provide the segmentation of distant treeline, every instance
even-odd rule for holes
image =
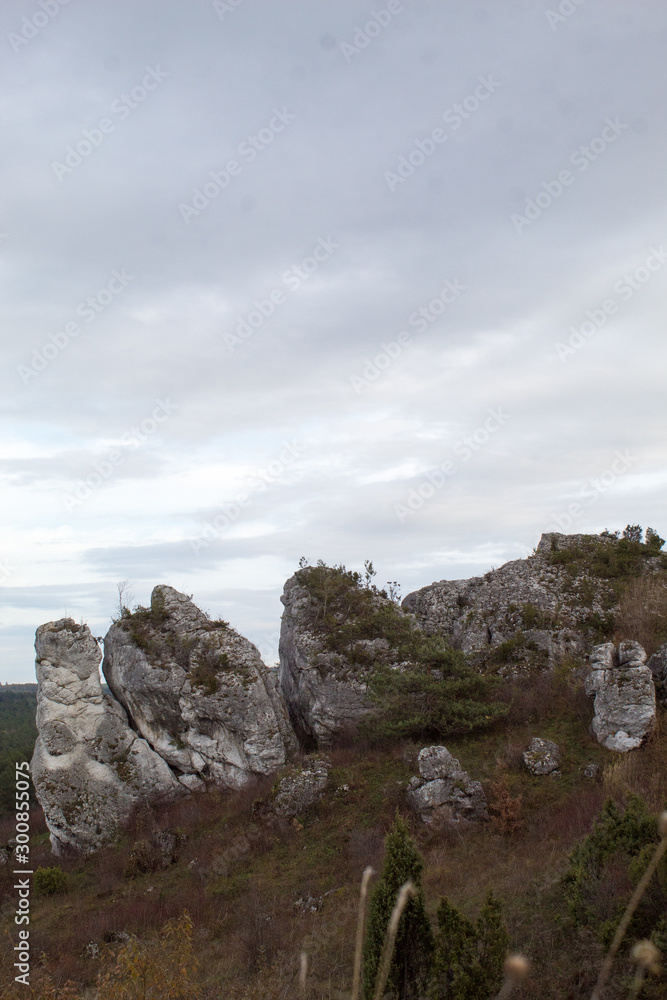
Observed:
[[[31,759],[37,734],[35,719],[37,684],[5,684],[0,686],[0,819],[10,815],[14,810],[15,763]]]

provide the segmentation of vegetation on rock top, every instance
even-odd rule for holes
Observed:
[[[341,565],[330,567],[320,560],[314,567],[302,561],[296,576],[298,583],[308,591],[310,604],[305,614],[306,624],[322,639],[326,649],[343,657],[368,685],[368,692],[376,708],[361,725],[361,731],[372,741],[406,738],[432,740],[487,728],[507,713],[507,706],[492,699],[500,680],[492,674],[475,670],[462,652],[452,649],[443,636],[427,636],[417,625],[413,616],[405,612],[371,581],[375,573],[372,562],[366,561],[365,578]],[[371,644],[376,640],[383,640],[380,648]]]

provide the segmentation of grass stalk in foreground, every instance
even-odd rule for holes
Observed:
[[[360,986],[362,958],[364,936],[366,913],[366,903],[368,892],[368,886],[370,879],[375,872],[369,865],[363,872],[361,886],[355,953],[354,960],[353,979],[351,1000],[358,1000]]]
[[[382,1000],[389,973],[399,921],[410,897],[414,897],[418,894],[412,881],[407,881],[399,891],[396,903],[392,912],[385,939],[376,987],[373,1000]]]
[[[595,987],[590,1000],[602,1000],[602,991],[609,978],[613,963],[621,943],[636,909],[660,861],[667,850],[667,810],[661,813],[658,824],[661,840],[646,871],[636,888],[624,913],[602,967]]]
[[[628,1000],[635,1000],[641,989],[647,970],[656,973],[660,971],[660,962],[661,953],[650,940],[642,940],[635,945],[632,950],[631,955],[632,960],[636,963],[637,967],[634,979],[628,996]]]
[[[529,974],[530,964],[524,956],[519,954],[508,955],[504,965],[505,978],[502,987],[495,1000],[506,1000],[515,987]]]

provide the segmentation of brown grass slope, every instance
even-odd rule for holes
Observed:
[[[467,915],[475,916],[489,887],[502,899],[513,948],[531,957],[532,976],[515,996],[561,999],[589,997],[604,953],[593,928],[569,926],[561,879],[571,847],[587,832],[607,795],[622,803],[628,791],[640,792],[654,812],[667,804],[667,725],[663,717],[645,747],[622,759],[603,749],[589,736],[590,706],[574,676],[564,671],[541,679],[528,689],[508,686],[502,695],[510,705],[509,717],[494,730],[447,743],[496,804],[495,821],[476,828],[425,829],[405,809],[405,787],[414,770],[419,745],[402,742],[380,750],[356,742],[333,751],[330,787],[321,803],[296,822],[269,820],[270,781],[242,793],[205,793],[161,813],[140,813],[119,844],[90,857],[53,862],[40,814],[33,814],[33,865],[50,867],[57,863],[67,875],[67,891],[33,897],[31,932],[33,987],[12,987],[11,948],[3,949],[2,1000],[12,998],[181,998],[248,1000],[296,997],[300,953],[308,954],[308,998],[349,997],[359,880],[366,865],[381,867],[384,836],[398,807],[407,816],[425,861],[424,884],[431,917],[444,894]],[[535,734],[556,740],[564,753],[560,778],[530,776],[523,767],[520,754]],[[597,890],[600,916],[612,915],[633,889],[620,863]],[[166,827],[180,835],[177,859],[163,868],[159,849],[151,844],[151,833]],[[15,935],[12,876],[6,865],[1,875],[3,933]],[[621,954],[607,996],[626,996],[630,966],[626,951]],[[183,924],[165,946],[164,927],[186,912],[193,923],[190,952]],[[121,949],[122,979],[96,991],[101,970],[110,973]],[[582,767],[594,761],[603,766],[601,783],[585,778]],[[643,997],[664,996],[664,983],[646,988]],[[179,962],[188,964],[188,976],[178,981]],[[7,823],[0,831],[4,843],[12,833]],[[165,970],[174,967],[171,986],[165,984]]]

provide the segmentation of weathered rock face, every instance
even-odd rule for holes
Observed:
[[[224,622],[212,622],[186,595],[162,584],[153,589],[150,608],[121,619],[112,626],[106,638],[103,671],[110,689],[127,712],[135,728],[176,773],[180,782],[192,790],[211,780],[218,785],[239,788],[254,775],[270,773],[285,763],[288,748],[294,741],[274,685],[256,647]]]
[[[313,598],[295,575],[286,582],[281,600],[285,609],[282,617],[279,649],[281,690],[294,730],[305,747],[329,747],[340,732],[350,731],[372,708],[367,693],[368,671],[377,663],[394,664],[397,657],[385,638],[364,639],[351,643],[343,653],[329,650],[321,629],[314,625],[312,617]],[[395,606],[387,599],[375,594],[373,599],[378,607],[383,604]]]
[[[522,754],[525,767],[534,775],[556,774],[560,761],[560,748],[552,741],[536,737],[532,739],[528,749]]]
[[[461,580],[438,582],[407,595],[401,604],[405,609],[415,614],[422,627],[430,634],[442,634],[465,652],[493,658],[512,672],[528,664],[546,667],[564,655],[580,655],[590,644],[592,615],[597,622],[607,620],[615,602],[614,594],[607,582],[585,573],[572,578],[557,557],[584,544],[614,544],[603,536],[547,534],[543,534],[534,554],[525,559],[511,561],[481,577]]]
[[[167,798],[183,791],[167,764],[131,729],[125,712],[115,699],[103,692],[99,676],[100,650],[87,626],[78,625],[70,618],[41,625],[36,634],[37,706],[38,735],[31,766],[32,777],[37,796],[44,810],[54,852],[60,854],[67,848],[86,851],[95,850],[110,840],[137,803]]]
[[[617,652],[612,642],[596,646],[590,655],[590,672],[586,680],[586,693],[594,698],[594,716],[591,727],[599,743],[611,750],[625,752],[637,748],[655,724],[656,712],[655,688],[651,671],[646,665],[646,652],[637,642],[621,642]]]
[[[437,821],[454,824],[462,820],[475,821],[488,819],[487,801],[481,785],[478,781],[472,781],[456,759],[442,746],[432,746],[421,749],[418,759],[420,776],[411,778],[408,787],[407,797],[410,807],[421,814],[421,819],[428,824]]]

